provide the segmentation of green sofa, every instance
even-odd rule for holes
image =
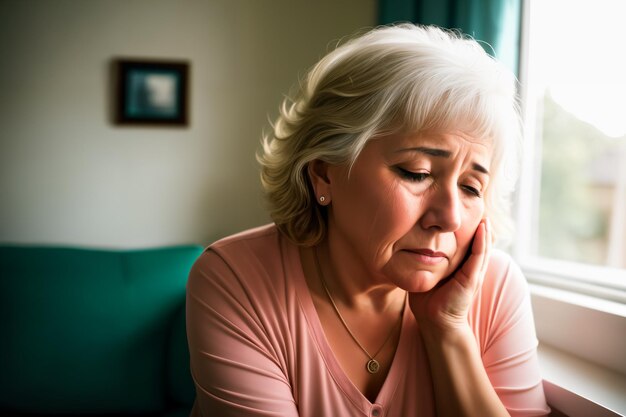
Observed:
[[[43,415],[103,415],[188,416],[195,396],[193,384],[190,375],[185,326],[185,287],[190,267],[203,250],[201,246],[185,246],[125,251],[0,245],[0,416]]]

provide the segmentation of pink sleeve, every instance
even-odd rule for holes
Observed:
[[[530,300],[529,290],[525,279],[520,269],[508,256],[498,251],[493,258],[481,292],[480,301],[473,326],[481,345],[482,360],[489,378],[499,397],[512,416],[539,416],[548,415],[550,410],[546,403],[536,350],[538,343],[536,336]]]
[[[257,305],[254,296],[219,255],[209,249],[197,260],[190,273],[187,289],[187,329],[191,361],[191,371],[196,387],[197,395],[192,416],[297,416],[298,412],[291,390],[290,385],[263,327],[263,323],[256,314]]]

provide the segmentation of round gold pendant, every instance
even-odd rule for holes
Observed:
[[[378,372],[380,368],[380,366],[379,362],[374,359],[372,359],[367,362],[366,367],[367,371],[371,374],[374,374]]]

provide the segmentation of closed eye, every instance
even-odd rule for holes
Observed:
[[[396,166],[398,174],[403,178],[410,181],[417,182],[421,182],[429,178],[430,174],[425,172],[416,172],[410,171]]]
[[[480,197],[482,196],[481,191],[474,187],[466,185],[464,185],[460,187],[471,195],[476,197]]]

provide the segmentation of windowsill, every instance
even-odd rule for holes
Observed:
[[[552,288],[535,284],[530,284],[531,296],[536,329],[538,338],[542,344],[552,347],[557,350],[621,375],[626,375],[626,328],[626,305],[574,293],[556,288]],[[533,279],[532,274],[527,274],[529,281]]]
[[[539,360],[544,380],[544,386],[549,403],[560,411],[571,417],[582,416],[613,416],[626,414],[626,376],[619,373],[589,362],[550,346],[542,343],[538,350]],[[608,410],[612,410],[618,414],[613,413]]]
[[[544,380],[544,387],[549,404],[557,410],[571,417],[612,417],[626,414],[626,336],[626,305],[557,288],[531,283],[530,288],[537,335],[540,342],[538,352],[540,365]],[[537,276],[531,271],[525,271],[530,282],[537,282]]]

